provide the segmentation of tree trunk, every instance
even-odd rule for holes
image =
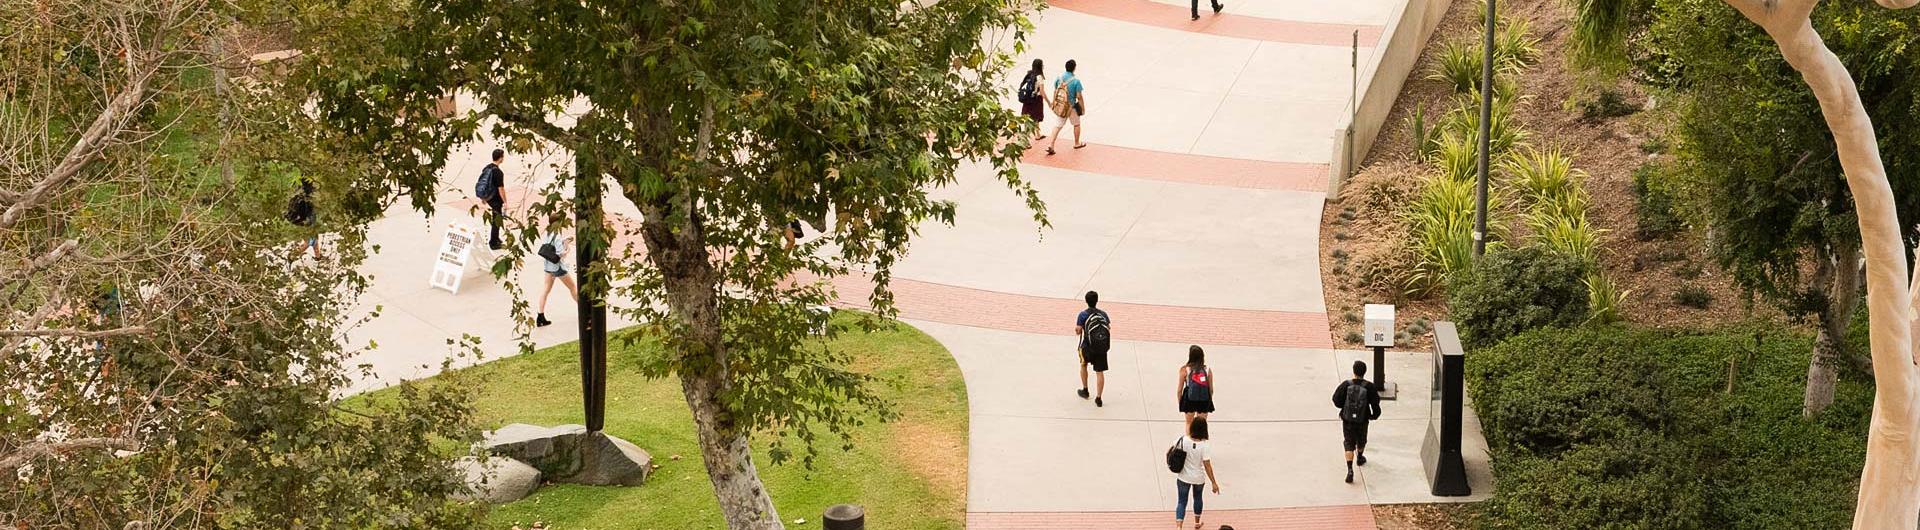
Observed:
[[[1809,365],[1803,405],[1803,416],[1810,418],[1819,414],[1833,402],[1835,389],[1840,368],[1847,359],[1844,344],[1846,329],[1859,299],[1859,248],[1843,244],[1829,252],[1824,248],[1816,251],[1816,268],[1813,285],[1821,291],[1822,304],[1817,313],[1818,326],[1815,343]]]
[[[730,530],[782,530],[783,525],[759,476],[751,455],[748,436],[734,427],[717,391],[726,384],[712,374],[697,374],[683,373],[681,377],[684,395],[693,413],[705,465],[717,499]]]
[[[1912,290],[1893,194],[1879,154],[1876,136],[1852,77],[1814,29],[1809,17],[1818,0],[1724,0],[1769,32],[1790,65],[1802,74],[1818,101],[1835,140],[1849,188],[1854,198],[1867,267],[1866,278],[1876,395],[1853,527],[1857,530],[1915,530],[1920,523],[1920,441],[1914,430],[1920,426],[1920,372],[1915,368],[1912,310],[1917,294]]]

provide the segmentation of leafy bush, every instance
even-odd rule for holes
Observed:
[[[1623,291],[1618,289],[1606,274],[1598,270],[1590,272],[1583,282],[1588,291],[1589,317],[1587,323],[1607,324],[1621,320],[1620,307],[1631,293],[1631,289]]]
[[[1449,286],[1449,304],[1453,318],[1459,323],[1463,344],[1470,348],[1489,347],[1514,334],[1544,326],[1571,326],[1585,322],[1588,312],[1588,291],[1582,283],[1590,267],[1590,262],[1570,255],[1532,246],[1490,252],[1471,268],[1471,273],[1457,276]]]
[[[1849,523],[1872,397],[1871,381],[1842,379],[1832,413],[1807,421],[1799,414],[1811,337],[1769,326],[1710,332],[1652,330],[1593,325],[1581,329],[1544,329],[1517,335],[1494,347],[1474,350],[1467,365],[1467,386],[1490,446],[1499,486],[1484,508],[1484,527],[1502,529],[1614,528],[1619,529],[1697,529],[1842,528]],[[1729,393],[1729,364],[1735,377]]]
[[[1628,102],[1620,92],[1610,89],[1603,89],[1587,97],[1582,97],[1575,100],[1572,104],[1585,120],[1595,120],[1625,116],[1641,111],[1639,106]]]
[[[1493,156],[1500,156],[1518,146],[1525,144],[1530,135],[1521,125],[1514,113],[1514,107],[1521,96],[1501,93],[1497,89],[1493,101],[1489,134]],[[1441,135],[1454,134],[1476,146],[1479,133],[1480,113],[1480,100],[1477,92],[1454,97],[1454,107],[1440,120]]]
[[[1444,178],[1457,181],[1472,181],[1476,179],[1478,167],[1478,146],[1471,136],[1464,136],[1454,131],[1446,131],[1435,138],[1427,160],[1436,166]]]
[[[1534,63],[1537,59],[1538,53],[1537,47],[1540,40],[1530,35],[1528,22],[1524,20],[1510,20],[1504,22],[1495,38],[1494,50],[1496,67],[1515,72]]]
[[[1580,192],[1579,185],[1584,175],[1583,171],[1574,168],[1572,159],[1558,148],[1538,149],[1529,146],[1509,152],[1501,160],[1499,168],[1507,183],[1517,189],[1527,202],[1534,203],[1553,200],[1558,197]]]
[[[1533,232],[1534,242],[1546,248],[1591,263],[1597,261],[1603,233],[1607,230],[1594,227],[1584,219],[1584,194],[1565,195],[1562,200],[1528,214],[1524,219]],[[1565,202],[1574,202],[1579,210],[1570,214],[1562,212],[1561,208],[1576,208],[1576,206],[1550,206]]]
[[[1445,42],[1441,45],[1433,67],[1433,71],[1428,75],[1429,79],[1443,81],[1449,85],[1455,93],[1466,93],[1474,90],[1479,84],[1483,74],[1483,50],[1470,39],[1458,39]]]
[[[1632,191],[1635,198],[1635,208],[1636,222],[1635,234],[1638,239],[1645,241],[1663,238],[1680,231],[1683,225],[1674,211],[1672,194],[1659,174],[1660,169],[1658,165],[1650,163],[1637,168],[1633,174]]]
[[[1448,277],[1470,266],[1472,257],[1475,202],[1475,186],[1473,180],[1458,180],[1441,177],[1430,177],[1420,197],[1403,216],[1412,231],[1410,241],[1415,263],[1405,283],[1410,294],[1425,293],[1444,285]]]
[[[1676,304],[1697,309],[1705,309],[1711,306],[1714,297],[1703,288],[1695,285],[1685,285],[1676,290],[1673,296],[1673,300]]]

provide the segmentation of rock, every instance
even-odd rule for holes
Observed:
[[[587,432],[585,427],[580,425],[563,425],[550,428],[518,423],[507,425],[495,431],[487,433],[480,444],[481,448],[493,454],[517,459],[537,469],[549,479],[559,481],[559,477],[571,476],[580,471],[581,461],[578,457],[578,447],[581,439]]]
[[[541,473],[531,466],[510,458],[492,458],[483,463],[478,457],[462,457],[454,466],[464,472],[465,480],[473,492],[454,496],[456,500],[469,501],[483,501],[493,504],[504,504],[521,499],[529,495],[541,484]]]
[[[598,485],[620,485],[635,486],[643,484],[651,469],[651,458],[648,453],[629,442],[603,433],[590,433],[579,438],[579,452],[583,466],[573,475],[556,478],[558,482]]]
[[[600,433],[590,433],[581,425],[565,425],[548,428],[524,424],[510,424],[487,434],[479,447],[493,454],[512,458],[536,468],[548,481],[594,485],[641,485],[651,470],[651,458],[648,453],[627,441]]]

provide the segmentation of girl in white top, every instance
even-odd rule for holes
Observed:
[[[560,280],[569,291],[570,296],[577,302],[577,287],[574,280],[569,275],[564,263],[569,245],[567,240],[561,232],[564,218],[558,214],[548,218],[546,232],[538,242],[539,245],[552,245],[559,260],[555,261],[540,257],[545,274],[543,275],[544,285],[538,304],[536,326],[546,326],[552,323],[544,315],[544,309],[555,280]]]
[[[1176,518],[1176,529],[1184,528],[1184,518],[1189,496],[1192,498],[1195,529],[1201,528],[1201,516],[1203,509],[1203,489],[1211,482],[1213,494],[1220,494],[1220,486],[1210,461],[1211,452],[1208,440],[1208,425],[1206,417],[1195,417],[1188,426],[1188,433],[1179,443],[1187,455],[1183,469],[1177,474],[1176,489],[1177,493]]]

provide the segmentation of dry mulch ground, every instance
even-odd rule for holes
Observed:
[[[1477,504],[1469,503],[1442,503],[1440,504],[1418,504],[1374,505],[1373,510],[1376,520],[1376,525],[1379,530],[1464,530],[1471,527],[1472,519],[1477,510]]]
[[[1535,147],[1560,147],[1573,156],[1575,166],[1588,174],[1583,184],[1590,196],[1589,222],[1607,230],[1601,262],[1618,288],[1631,290],[1621,311],[1628,322],[1663,325],[1704,326],[1750,318],[1749,304],[1710,260],[1696,235],[1684,234],[1661,240],[1637,240],[1632,175],[1637,168],[1660,156],[1649,138],[1659,137],[1663,109],[1629,81],[1613,85],[1629,105],[1644,110],[1622,117],[1588,119],[1571,103],[1579,82],[1566,64],[1570,27],[1568,7],[1562,0],[1511,0],[1499,3],[1505,18],[1528,21],[1531,35],[1539,39],[1537,61],[1519,76],[1521,93],[1531,97],[1518,103],[1516,114]],[[1356,175],[1348,180],[1338,200],[1330,200],[1323,212],[1321,250],[1324,288],[1334,343],[1346,347],[1360,346],[1345,339],[1362,328],[1358,318],[1363,303],[1396,303],[1401,326],[1423,318],[1445,320],[1444,293],[1413,300],[1404,292],[1402,281],[1413,263],[1406,226],[1398,218],[1399,208],[1412,200],[1431,166],[1415,159],[1409,117],[1417,106],[1425,109],[1429,125],[1449,108],[1453,92],[1441,81],[1426,79],[1440,44],[1451,40],[1476,37],[1481,15],[1478,2],[1454,1],[1403,89],[1373,149]],[[1674,303],[1674,291],[1687,284],[1704,288],[1714,299],[1707,309],[1695,309]],[[1400,347],[1407,349],[1430,349],[1431,338],[1423,335]],[[1761,315],[1777,316],[1761,304]]]

